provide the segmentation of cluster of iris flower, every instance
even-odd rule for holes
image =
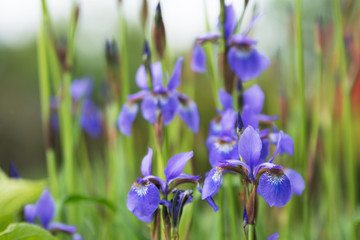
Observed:
[[[70,94],[72,98],[73,102],[73,115],[79,115],[79,124],[82,130],[87,133],[90,137],[95,138],[100,137],[103,131],[103,114],[100,108],[91,100],[91,96],[93,88],[93,80],[89,78],[85,77],[84,78],[76,79],[73,81],[70,87]],[[53,96],[50,100],[50,105],[51,111],[50,120],[51,128],[55,131],[57,131],[59,127],[59,123],[58,116],[57,112],[59,107],[59,100],[57,96]]]
[[[30,223],[35,224],[39,223],[41,227],[47,230],[53,234],[59,232],[63,232],[71,235],[73,240],[83,240],[80,234],[76,233],[77,229],[77,226],[68,225],[58,222],[54,222],[52,221],[54,217],[55,213],[55,202],[48,189],[45,189],[42,193],[38,201],[34,204],[29,204],[25,206],[24,211],[24,217],[26,221]]]

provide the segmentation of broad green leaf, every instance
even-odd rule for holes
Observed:
[[[116,211],[116,208],[112,202],[108,200],[103,198],[99,198],[95,197],[82,195],[78,194],[73,194],[75,195],[70,195],[66,198],[64,199],[63,204],[73,203],[76,202],[83,201],[87,201],[95,203],[100,204],[109,208],[110,210],[115,211]]]
[[[0,177],[0,232],[8,223],[8,219],[13,219],[16,214],[21,211],[24,205],[35,202],[39,197],[45,186],[45,181],[36,181],[20,179],[12,179],[5,176]]]
[[[57,239],[44,229],[36,225],[25,223],[16,223],[8,226],[6,230],[0,233],[0,240],[55,240]]]

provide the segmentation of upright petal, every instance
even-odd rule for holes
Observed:
[[[242,81],[247,81],[253,79],[258,78],[261,73],[267,68],[268,68],[270,64],[270,60],[264,55],[258,52],[254,47],[249,50],[250,51],[237,49],[236,47],[232,47],[229,51],[228,56],[228,61],[231,68],[239,79]]]
[[[209,161],[212,167],[216,167],[219,161],[224,160],[230,159],[234,159],[238,158],[238,154],[237,143],[236,139],[232,139],[231,141],[226,142],[222,140],[219,139],[215,141],[211,147],[209,154]]]
[[[232,96],[223,89],[220,89],[219,92],[219,98],[220,102],[224,109],[232,109],[232,110],[234,109],[233,104],[233,100]]]
[[[55,203],[48,189],[45,189],[42,193],[37,203],[36,204],[36,209],[38,218],[42,226],[46,229],[47,229],[49,224],[53,218],[55,213]]]
[[[34,223],[37,213],[37,210],[36,205],[32,204],[27,204],[29,205],[25,205],[24,210],[24,216],[25,220],[29,223]]]
[[[129,102],[124,104],[123,108],[122,108],[118,117],[117,123],[120,130],[124,135],[131,136],[131,128],[132,124],[135,119],[138,112],[138,105],[135,103],[131,103]]]
[[[236,117],[237,119],[236,112],[232,109],[227,109],[223,114],[221,118],[221,124],[223,133],[231,134],[235,129]]]
[[[194,72],[196,72],[201,73],[206,72],[206,54],[201,45],[197,43],[196,43],[193,50],[192,54],[191,67]]]
[[[286,176],[290,179],[291,184],[293,193],[297,195],[301,195],[305,188],[305,182],[301,175],[297,172],[294,170],[287,168],[286,167],[285,172]]]
[[[230,5],[225,6],[225,30],[225,38],[227,41],[234,31],[234,29],[236,26],[236,16],[235,11],[232,5],[233,4],[228,4]]]
[[[197,133],[199,128],[200,119],[198,110],[197,106],[195,102],[190,100],[191,101],[183,102],[180,101],[179,116],[191,130],[195,133]]]
[[[292,190],[290,181],[288,177],[284,174],[280,175],[266,172],[261,175],[257,189],[257,193],[264,198],[264,200],[268,203],[270,207],[274,206],[281,207],[285,206],[287,202],[291,199],[292,194]]]
[[[215,196],[216,194],[219,190],[221,186],[222,182],[222,170],[220,167],[216,167],[210,170],[210,171],[205,178],[202,190],[202,200]]]
[[[146,96],[148,97],[145,97],[141,104],[141,110],[144,118],[148,121],[154,125],[157,117],[158,101],[158,99],[157,98],[150,95]]]
[[[146,156],[142,159],[141,167],[141,171],[144,177],[151,175],[151,166],[152,162],[153,150],[150,148],[148,148],[148,152]]]
[[[141,65],[138,69],[136,73],[135,79],[137,84],[139,87],[140,88],[146,90],[144,89],[148,89],[148,84],[146,70],[144,65]]]
[[[259,135],[257,131],[256,131],[250,126],[248,126],[244,131],[240,138],[238,145],[238,150],[240,155],[243,159],[250,167],[252,170],[258,163],[260,158],[262,147],[262,143]]]
[[[160,203],[160,193],[157,187],[153,183],[149,182],[146,182],[141,184],[137,183],[133,184],[127,196],[127,206],[128,210],[132,212],[140,220],[146,222],[152,222],[152,216],[158,207]]]
[[[184,58],[180,57],[177,60],[177,62],[175,64],[172,75],[168,83],[168,90],[171,91],[175,90],[179,85],[181,81],[181,74],[183,59]]]
[[[162,117],[163,115],[164,124],[165,126],[169,124],[173,119],[176,113],[178,112],[179,108],[179,101],[176,95],[169,92],[167,96],[161,96],[159,99],[161,109]]]
[[[265,96],[262,90],[259,85],[255,84],[244,92],[243,96],[244,100],[244,105],[245,105],[249,106],[252,111],[256,113],[260,113],[262,110],[265,98]]]
[[[161,62],[156,62],[151,65],[152,77],[153,91],[157,91],[157,90],[162,88],[163,86],[163,77],[162,66]]]
[[[168,182],[173,179],[180,175],[184,169],[189,159],[190,160],[193,156],[193,151],[189,151],[191,152],[180,153],[170,158],[165,169],[164,168],[164,172],[167,182]]]
[[[91,93],[93,86],[93,82],[91,79],[87,78],[83,78],[81,79],[76,79],[71,83],[70,90],[70,94],[72,98],[76,101],[80,100],[82,97],[89,96]]]
[[[255,129],[257,129],[259,126],[258,114],[252,111],[252,110],[248,105],[244,105],[243,110],[241,117],[243,121],[244,126],[245,128],[249,126],[251,126]]]
[[[279,234],[277,232],[273,234],[266,239],[268,240],[275,240],[279,238]]]

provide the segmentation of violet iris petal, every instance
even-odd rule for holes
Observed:
[[[96,138],[100,136],[102,132],[102,125],[103,121],[102,114],[101,110],[89,99],[85,99],[83,103],[82,109],[82,113],[80,117],[80,124],[84,131],[92,137]]]
[[[160,193],[157,187],[153,183],[149,182],[145,182],[140,184],[138,183],[134,183],[131,188],[127,196],[127,206],[128,210],[132,212],[138,219],[144,222],[151,222],[153,214],[159,206],[160,202]]]
[[[273,234],[266,239],[268,240],[275,240],[279,238],[279,234],[277,232]]]
[[[25,205],[24,210],[24,217],[26,221],[30,223],[34,223],[37,213],[37,209],[36,205],[32,204],[27,204],[29,205]]]
[[[83,240],[83,239],[80,234],[76,233],[77,234],[73,234],[73,238],[71,239],[76,240]]]
[[[216,194],[219,190],[221,186],[222,182],[222,171],[220,167],[214,167],[216,168],[212,168],[205,178],[202,190],[202,200],[206,199],[206,198],[215,196]]]
[[[260,85],[255,84],[244,92],[243,94],[244,104],[245,105],[249,106],[252,111],[256,113],[260,113],[262,110],[265,98],[265,96],[262,90],[259,86]]]
[[[228,138],[226,141],[219,139],[216,140],[211,147],[209,155],[209,161],[212,167],[216,167],[218,162],[222,160],[231,159],[236,159],[238,156],[238,152],[236,139],[231,136],[227,136]]]
[[[131,136],[131,130],[132,124],[135,119],[138,112],[138,106],[136,103],[128,102],[129,103],[125,103],[120,112],[117,123],[119,129],[124,135]]]
[[[209,41],[217,39],[221,37],[221,33],[217,32],[208,32],[208,33],[201,35],[196,38],[196,40],[201,42],[205,41]]]
[[[77,101],[86,96],[87,96],[88,98],[91,93],[93,86],[93,82],[91,79],[85,78],[81,78],[83,79],[76,79],[71,83],[70,90],[71,97],[76,101]]]
[[[240,138],[238,145],[238,150],[240,155],[243,159],[250,167],[252,169],[257,165],[258,165],[261,153],[262,147],[262,143],[259,135],[257,131],[254,130],[252,126],[248,126],[244,131]]]
[[[262,142],[262,147],[260,157],[261,163],[265,161],[265,160],[268,156],[270,152],[270,143],[268,139],[265,138],[261,140]]]
[[[251,48],[251,49],[247,51],[238,49],[236,47],[232,47],[229,51],[228,56],[228,61],[231,68],[239,79],[242,81],[247,81],[258,77],[265,69],[269,67],[270,61],[266,56],[258,52],[255,48]]]
[[[153,150],[150,148],[148,148],[148,152],[146,156],[142,159],[141,167],[141,171],[144,177],[151,175],[151,166],[152,162]]]
[[[174,90],[180,85],[181,81],[181,74],[183,59],[182,57],[179,57],[176,62],[173,71],[173,73],[169,81],[167,86],[169,91],[173,91]]]
[[[196,43],[193,50],[192,54],[191,67],[194,72],[202,73],[206,72],[206,54],[204,50],[200,44]]]
[[[48,229],[50,230],[61,231],[69,233],[71,233],[71,234],[76,232],[77,228],[76,226],[68,225],[61,223],[57,222],[53,222],[49,224]]]
[[[285,172],[286,176],[290,179],[291,184],[293,193],[297,195],[301,195],[305,188],[305,182],[301,175],[297,172],[294,170],[287,168],[286,168],[284,172]]]
[[[141,110],[144,118],[148,121],[153,124],[155,124],[156,119],[157,115],[157,111],[158,105],[157,107],[158,102],[157,98],[151,95],[148,95],[148,96],[144,98],[141,104]]]
[[[245,128],[249,126],[251,126],[255,129],[257,129],[259,126],[258,114],[253,111],[252,110],[248,105],[246,105],[243,107],[243,111],[241,117]]]
[[[168,93],[170,94],[166,96],[160,96],[159,98],[159,102],[164,123],[165,126],[169,124],[173,119],[178,110],[179,105],[179,101],[176,95],[172,93]]]
[[[270,163],[272,163],[274,159],[277,155],[278,154],[280,153],[281,149],[281,145],[284,134],[283,131],[280,131],[276,146],[276,148],[273,156],[267,161]]]
[[[222,132],[225,133],[230,134],[230,136],[232,132],[234,132],[236,120],[236,112],[232,109],[227,109],[223,114],[221,118],[221,122]]]
[[[134,101],[141,100],[147,96],[150,95],[150,92],[146,90],[142,90],[138,92],[133,94],[128,95],[127,100],[130,101]]]
[[[280,145],[280,155],[282,155],[285,153],[292,155],[294,154],[294,143],[292,137],[287,134],[283,133]],[[277,144],[280,133],[272,133],[269,135],[269,139],[272,144]]]
[[[270,173],[266,172],[261,175],[257,189],[257,193],[264,198],[264,200],[268,203],[270,207],[274,206],[278,207],[282,207],[286,205],[286,203],[290,200],[292,195],[292,191],[291,184],[289,178],[285,174],[281,175],[272,174]]]
[[[161,62],[156,62],[152,64],[151,65],[151,70],[153,82],[152,81],[153,88],[154,90],[160,86],[163,86],[162,71],[162,69]],[[144,65],[141,65],[137,71],[136,76],[136,82],[139,87],[144,90],[148,89],[148,82],[147,77],[146,70]]]
[[[225,36],[226,42],[232,34],[236,25],[236,16],[235,11],[232,5],[230,4],[226,6],[225,7],[225,12],[226,12],[225,17],[225,21],[224,28]]]
[[[173,179],[177,177],[181,174],[185,167],[189,159],[190,160],[193,156],[193,151],[189,151],[191,152],[180,153],[176,155],[175,155],[169,159],[166,167],[164,170],[164,172],[167,182],[169,182]]]
[[[231,95],[224,90],[222,89],[220,89],[219,92],[219,99],[222,106],[225,110],[228,109],[234,109],[233,104],[233,99]]]
[[[20,176],[15,165],[13,161],[10,162],[9,171],[9,176],[10,178],[14,178],[16,179],[20,178]]]
[[[45,189],[42,193],[37,203],[36,204],[36,210],[37,216],[42,226],[47,229],[49,224],[53,218],[55,213],[55,203],[48,189]]]
[[[194,101],[190,101],[183,103],[180,100],[179,116],[191,130],[195,133],[197,133],[199,128],[200,120],[198,109],[196,104]]]

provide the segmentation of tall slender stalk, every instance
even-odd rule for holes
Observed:
[[[299,135],[298,142],[299,140],[298,148],[296,153],[300,162],[297,164],[301,165],[302,172],[306,182],[307,182],[308,178],[307,167],[308,166],[306,152],[307,152],[306,147],[307,138],[306,129],[306,106],[305,85],[304,70],[303,47],[303,41],[302,18],[302,0],[296,0],[295,4],[296,16],[296,46],[297,68],[298,88],[300,104],[300,122]],[[308,219],[308,190],[305,190],[303,200],[303,221],[304,225],[303,229],[304,237],[305,239],[309,239],[309,231],[310,225]]]

